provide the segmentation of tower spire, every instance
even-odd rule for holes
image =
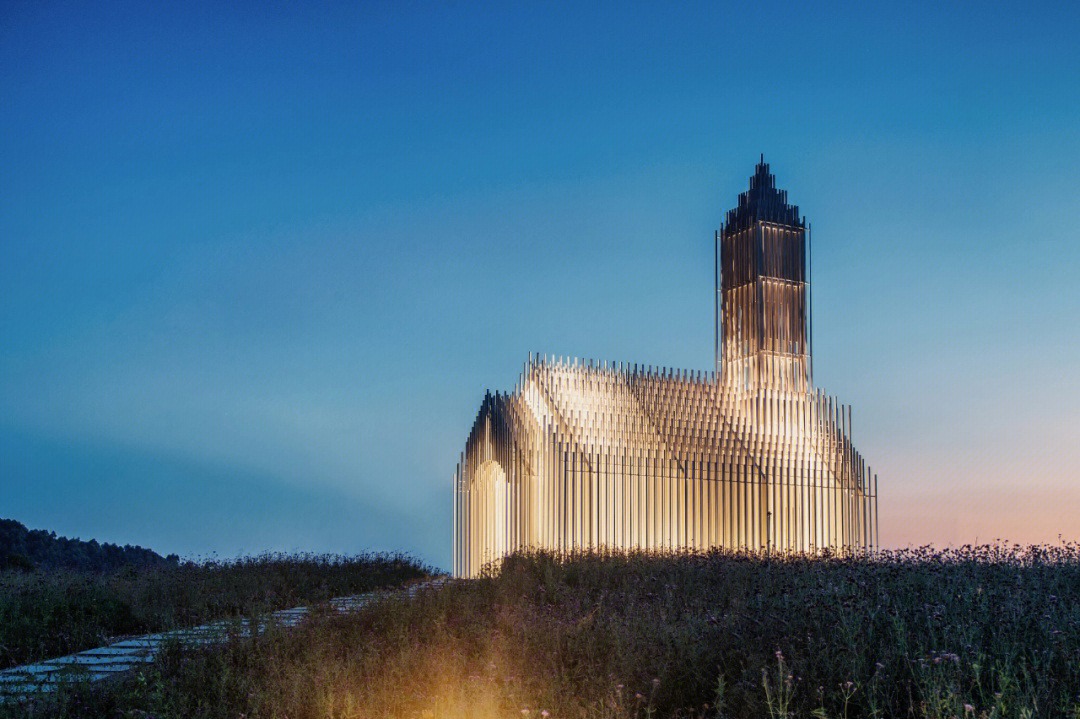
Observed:
[[[728,212],[717,240],[718,337],[720,365],[724,384],[747,390],[765,388],[804,391],[810,383],[809,366],[806,225],[797,206],[788,203],[786,191],[778,189],[762,153],[747,190],[739,195],[737,206]]]

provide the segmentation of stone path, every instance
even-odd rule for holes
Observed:
[[[120,676],[152,661],[166,643],[176,641],[189,645],[222,643],[231,637],[246,637],[251,635],[251,621],[244,619],[220,621],[192,628],[146,635],[62,657],[0,671],[0,702],[25,700],[35,695],[54,691],[65,683],[104,680]],[[329,604],[339,613],[352,613],[379,599],[403,596],[410,599],[423,589],[435,588],[446,582],[446,578],[438,578],[397,590],[379,591],[332,599]],[[298,626],[310,612],[310,607],[299,607],[274,612],[257,624],[259,633],[271,624],[289,628]]]

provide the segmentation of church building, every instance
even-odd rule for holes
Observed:
[[[809,227],[761,160],[736,208],[729,211],[715,238],[716,286],[716,356],[713,371],[683,370],[530,356],[513,392],[486,394],[454,475],[454,575],[469,578],[514,550],[532,548],[566,551],[599,548],[656,550],[724,548],[768,552],[844,553],[872,551],[877,547],[877,478],[851,443],[851,410],[813,387],[809,274]]]

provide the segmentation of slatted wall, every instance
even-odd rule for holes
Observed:
[[[738,393],[716,383],[711,373],[536,358],[529,361],[514,392],[486,396],[455,475],[455,575],[474,576],[488,563],[518,548],[545,548],[561,551],[586,548],[701,549],[716,547],[769,551],[834,552],[871,551],[876,545],[876,477],[851,445],[851,411],[823,394],[769,389]]]
[[[851,410],[813,388],[809,226],[776,183],[763,158],[716,236],[716,365],[714,374],[550,358],[530,358],[513,393],[486,396],[455,473],[455,575],[474,576],[486,564],[520,547],[565,550],[603,547],[653,549],[724,547],[759,551],[844,552],[873,550],[877,545],[877,478],[851,444]]]

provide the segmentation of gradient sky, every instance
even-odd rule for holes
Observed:
[[[856,445],[880,474],[881,539],[888,545],[1080,539],[1080,8],[1076,3],[779,4],[391,3],[5,3],[0,6],[0,515],[64,534],[199,556],[283,549],[350,552],[401,548],[446,568],[450,563],[452,471],[485,389],[510,389],[529,351],[703,369],[712,362],[712,234],[747,183],[760,152],[814,227],[815,383],[854,406]]]

